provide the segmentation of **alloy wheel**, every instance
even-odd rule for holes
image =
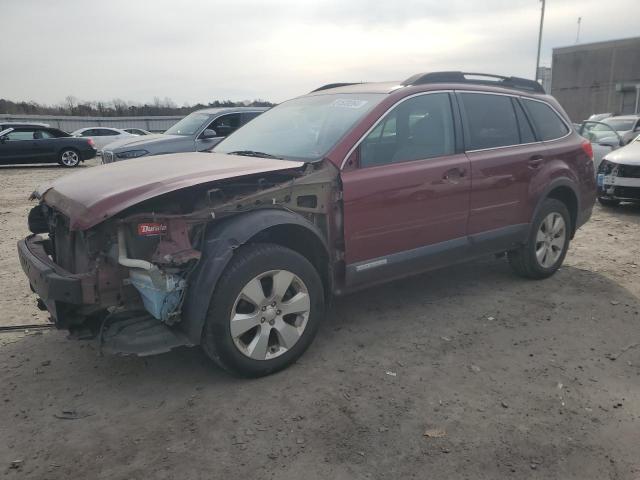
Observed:
[[[562,215],[556,212],[552,212],[544,218],[539,227],[536,237],[535,252],[538,263],[544,268],[551,268],[558,260],[562,254],[565,247],[567,237],[566,224]]]
[[[289,351],[300,339],[307,325],[310,312],[310,297],[307,287],[299,277],[286,270],[271,270],[255,277],[244,286],[235,300],[230,317],[230,330],[233,341],[238,350],[248,357],[260,361],[273,359]]]
[[[61,161],[64,165],[68,167],[72,167],[76,166],[79,162],[79,157],[77,153],[75,151],[71,150],[67,150],[62,153],[61,157]]]

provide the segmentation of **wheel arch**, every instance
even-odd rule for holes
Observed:
[[[80,151],[78,147],[71,145],[67,145],[58,149],[58,153],[59,157],[64,151],[68,150],[72,150],[79,154],[80,157]]]
[[[317,268],[322,279],[326,292],[330,293],[332,273],[329,264],[329,250],[321,231],[317,226],[296,213],[281,209],[270,208],[256,210],[237,215],[210,225],[205,234],[202,247],[202,257],[194,271],[190,276],[184,304],[182,319],[182,328],[194,344],[199,345],[211,297],[219,279],[233,256],[234,250],[247,243],[274,243],[290,248],[306,257]]]
[[[557,178],[548,185],[542,193],[531,218],[535,218],[544,201],[548,198],[554,198],[564,203],[569,211],[571,222],[571,239],[574,236],[577,229],[578,213],[580,210],[580,201],[577,187],[569,178]]]

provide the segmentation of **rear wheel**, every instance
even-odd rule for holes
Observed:
[[[305,257],[290,249],[275,244],[249,244],[238,249],[220,280],[211,300],[203,334],[202,343],[205,352],[219,365],[230,372],[241,376],[254,377],[266,375],[282,369],[294,362],[308,347],[315,336],[324,314],[324,293],[321,279],[313,266]]]
[[[550,198],[545,200],[531,225],[531,228],[527,244],[516,250],[508,252],[508,259],[512,268],[518,275],[534,279],[546,278],[554,274],[561,265],[566,255],[570,241],[571,223],[569,212],[565,204],[557,199]]]
[[[65,149],[60,152],[59,159],[58,163],[64,167],[71,168],[75,167],[79,164],[80,160],[79,154],[76,150],[72,149]]]
[[[607,207],[615,207],[619,205],[620,204],[620,200],[608,198],[601,197],[597,197],[598,201],[602,206]]]

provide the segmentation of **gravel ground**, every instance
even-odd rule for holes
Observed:
[[[313,345],[296,365],[274,376],[252,381],[234,379],[215,368],[198,349],[181,349],[165,355],[143,358],[101,357],[91,343],[68,341],[62,331],[0,332],[0,474],[12,479],[192,479],[239,478],[320,479],[479,478],[640,479],[640,207],[626,206],[611,211],[596,207],[593,220],[577,234],[563,268],[551,279],[534,283],[513,276],[504,260],[485,259],[381,286],[338,300]],[[4,325],[46,321],[36,308],[15,256],[15,241],[26,234],[27,196],[34,185],[67,172],[56,167],[0,169],[0,302]]]

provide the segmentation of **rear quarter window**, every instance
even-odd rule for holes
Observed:
[[[548,104],[541,102],[527,99],[523,99],[523,103],[528,113],[541,140],[546,141],[557,139],[563,137],[569,133],[569,128],[559,116]]]

